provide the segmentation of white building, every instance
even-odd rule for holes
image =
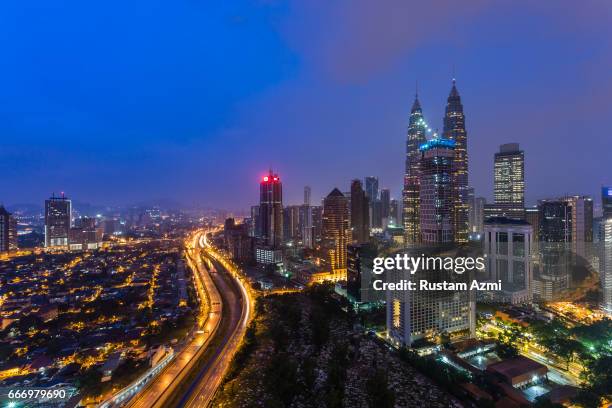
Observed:
[[[486,221],[484,227],[484,251],[487,258],[487,280],[491,282],[501,281],[502,291],[480,293],[486,298],[492,301],[515,304],[531,302],[533,298],[532,287],[533,278],[531,256],[533,244],[533,227],[526,221],[501,217],[493,217]]]

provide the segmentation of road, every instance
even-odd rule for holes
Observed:
[[[167,406],[167,402],[174,398],[174,393],[189,377],[199,359],[205,352],[208,344],[212,341],[221,322],[222,312],[222,299],[215,283],[200,257],[199,234],[196,234],[187,246],[187,260],[188,264],[194,272],[195,284],[200,298],[203,303],[201,313],[198,317],[198,328],[190,334],[189,339],[173,361],[137,395],[126,405],[131,408],[146,408]]]
[[[223,315],[227,320],[220,325],[219,335],[223,331],[222,340],[217,344],[213,354],[190,387],[184,397],[179,401],[178,406],[185,407],[205,407],[209,406],[229,366],[234,355],[241,343],[248,323],[250,312],[250,307],[247,289],[243,286],[241,281],[234,278],[227,269],[218,262],[214,261],[215,268],[220,272],[213,274],[213,279],[223,298],[224,311]]]

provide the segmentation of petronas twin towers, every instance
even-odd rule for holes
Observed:
[[[421,211],[434,212],[441,224],[443,219],[449,219],[453,227],[452,235],[454,242],[460,243],[468,241],[468,205],[467,201],[468,179],[467,133],[465,127],[465,118],[460,96],[457,90],[455,80],[453,80],[450,94],[448,98],[443,122],[444,126],[442,136],[434,134],[433,139],[441,138],[453,141],[454,153],[450,178],[450,183],[441,183],[439,188],[452,188],[453,205],[436,208],[423,208],[425,202],[421,198],[421,166],[422,152],[420,148],[428,141],[427,135],[431,130],[424,118],[417,94],[411,110],[408,129],[406,151],[406,163],[403,194],[403,213],[404,235],[406,246],[423,242],[423,235],[421,231]],[[435,199],[432,205],[436,206]]]

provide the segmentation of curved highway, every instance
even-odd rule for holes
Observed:
[[[185,345],[171,363],[154,379],[126,404],[131,408],[200,407],[209,406],[225,374],[234,355],[241,343],[250,317],[251,303],[250,292],[233,265],[207,243],[205,234],[199,233],[193,236],[188,245],[187,261],[194,273],[196,288],[203,304],[202,312],[199,321],[200,330],[194,331]]]

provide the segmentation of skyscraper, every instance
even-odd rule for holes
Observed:
[[[422,242],[429,244],[439,244],[455,242],[454,218],[455,214],[454,210],[455,200],[453,181],[454,160],[456,156],[454,151],[456,143],[453,139],[434,138],[420,147],[421,154],[420,167],[420,229]]]
[[[346,197],[335,187],[324,200],[323,205],[322,223],[323,225],[323,244],[329,268],[332,273],[346,273],[347,261],[347,246],[350,241],[350,227],[348,203]]]
[[[419,197],[419,165],[421,153],[418,148],[427,141],[426,137],[427,127],[417,95],[414,102],[411,110],[407,135],[404,183],[402,196],[403,202],[403,216],[404,236],[405,244],[408,245],[420,242]]]
[[[16,221],[14,217],[3,207],[5,206],[0,205],[0,252],[7,252],[12,251],[17,249],[17,234]]]
[[[601,309],[612,317],[612,187],[602,187],[602,194],[601,198],[602,202],[603,218],[600,227],[599,235],[600,239],[600,283],[602,290],[602,296]]]
[[[612,217],[612,186],[608,187],[602,187],[602,202],[603,218],[606,219],[611,219]]]
[[[302,233],[302,237],[303,245],[307,248],[313,248],[314,240],[313,238],[314,236],[312,215],[311,198],[311,188],[308,186],[304,186],[304,203],[302,207],[301,219]]]
[[[364,190],[363,190],[361,181],[356,179],[351,182],[351,212],[350,210],[351,223],[352,241],[358,243],[367,242],[369,239],[369,201]]]
[[[455,80],[453,78],[452,87],[447,102],[444,119],[444,128],[443,132],[444,138],[455,141],[454,156],[453,182],[454,196],[455,205],[453,209],[454,213],[453,218],[456,242],[467,242],[468,238],[468,206],[466,194],[466,190],[468,187],[468,151],[467,134],[465,126],[465,118],[463,110],[463,106],[457,89]]]
[[[378,199],[379,192],[378,191],[379,187],[378,178],[374,176],[368,176],[366,177],[365,178],[365,191],[371,203],[376,200]]]
[[[261,236],[263,245],[269,246],[275,248],[279,248],[283,242],[282,188],[282,184],[279,176],[270,170],[268,175],[264,176],[260,184],[260,203],[259,207],[260,213],[259,215],[261,228]]]
[[[525,187],[524,180],[524,152],[520,150],[518,143],[508,143],[500,146],[499,152],[494,155],[494,198],[495,208],[502,213],[496,215],[516,219],[524,219],[524,191]]]
[[[45,247],[50,248],[68,248],[68,239],[71,226],[72,212],[71,201],[62,193],[60,197],[53,196],[45,201]]]
[[[471,196],[469,204],[469,217],[470,235],[474,237],[474,239],[478,239],[478,236],[482,234],[484,230],[484,208],[487,200],[483,197],[475,197]]]
[[[385,228],[387,227],[389,221],[390,211],[390,189],[383,189],[380,191],[381,211],[382,227]]]

